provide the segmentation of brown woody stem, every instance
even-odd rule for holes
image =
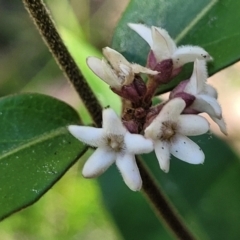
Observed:
[[[154,210],[154,211],[159,218],[165,225],[173,234],[177,239],[184,240],[195,240],[195,238],[187,228],[182,220],[173,207],[163,192],[156,183],[153,178],[151,174],[147,168],[141,161],[138,157],[137,162],[143,182],[142,190],[147,199],[148,199]]]
[[[48,10],[42,0],[23,0],[24,5],[44,40],[49,49],[53,55],[57,63],[68,79],[72,84],[87,108],[93,120],[96,124],[101,122],[102,112],[102,108],[100,104],[81,73],[77,65],[64,44],[57,30]]]

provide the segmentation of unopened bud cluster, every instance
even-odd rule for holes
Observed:
[[[134,191],[141,189],[142,181],[135,158],[136,154],[149,153],[154,150],[160,166],[163,171],[168,172],[170,165],[170,154],[181,160],[193,164],[200,164],[204,162],[205,157],[203,152],[197,144],[187,137],[205,134],[209,129],[208,120],[197,114],[205,112],[216,122],[223,133],[227,134],[225,122],[222,117],[222,111],[217,99],[217,91],[207,83],[207,73],[206,62],[213,59],[202,47],[188,45],[178,47],[165,29],[154,27],[150,28],[144,25],[131,23],[127,25],[150,45],[150,51],[146,59],[146,68],[135,63],[130,63],[118,52],[108,47],[103,49],[104,58],[88,57],[87,62],[90,69],[100,78],[109,85],[111,90],[124,100],[122,116],[120,117],[110,108],[104,109],[102,128],[97,128],[85,126],[69,126],[70,133],[81,141],[97,149],[87,161],[83,169],[83,176],[87,178],[96,177],[101,174],[111,165],[115,162],[129,188]],[[183,65],[190,62],[194,63],[193,71],[190,79],[183,80],[171,92],[168,100],[155,106],[152,105],[152,99],[161,85],[168,83],[181,72]],[[147,82],[143,80],[142,75],[147,76]]]

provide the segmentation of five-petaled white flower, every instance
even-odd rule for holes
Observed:
[[[200,113],[202,112],[206,112],[218,125],[221,131],[227,136],[227,132],[226,125],[223,118],[222,117],[222,111],[220,106],[217,100],[218,94],[217,96],[217,91],[210,85],[206,83],[207,81],[207,71],[205,61],[201,60],[195,60],[194,65],[192,76],[191,76],[189,81],[186,81],[186,85],[185,83],[182,84],[186,86],[184,87],[183,91],[192,95],[196,98],[193,103],[193,104],[189,106],[189,110],[190,109],[194,110]],[[170,97],[175,95],[177,88],[176,86],[176,90],[172,91]],[[180,88],[182,88],[181,86],[180,84]]]
[[[194,136],[206,133],[209,129],[209,124],[206,119],[198,115],[192,115],[188,114],[184,115],[180,115],[186,106],[185,101],[180,98],[174,98],[165,105],[157,116],[152,122],[145,130],[145,136],[153,140],[155,152],[160,165],[160,167],[163,171],[168,172],[170,164],[170,154],[183,161],[193,164],[198,164],[203,163],[205,158],[204,154],[198,145],[191,140],[187,136]]]
[[[110,64],[109,65],[105,59],[101,59],[94,57],[88,57],[87,60],[87,64],[89,67],[95,74],[109,85],[114,88],[120,90],[123,85],[127,85],[131,84],[134,79],[135,74],[142,73],[143,73],[151,75],[155,75],[159,73],[158,72],[139,65],[137,64],[132,64],[127,61],[120,53],[108,47],[107,47],[103,49],[103,54]]]
[[[166,30],[164,29],[153,26],[150,28],[143,24],[139,24],[129,23],[128,26],[137,33],[148,43],[152,50],[157,62],[160,62],[167,59],[172,59],[173,63],[174,69],[178,68],[189,62],[193,62],[196,59],[212,60],[212,57],[202,48],[197,46],[193,46],[189,45],[177,47],[175,43]]]
[[[84,177],[89,178],[97,177],[101,174],[112,164],[116,161],[116,164],[122,175],[125,182],[130,189],[134,191],[140,190],[142,185],[142,180],[135,159],[135,154],[150,153],[153,149],[153,144],[151,140],[145,139],[142,135],[129,133],[117,115],[112,109],[108,108],[103,110],[103,128],[97,128],[85,126],[78,126],[72,125],[68,127],[69,130],[72,135],[81,141],[98,149],[94,152],[84,165],[82,173]]]

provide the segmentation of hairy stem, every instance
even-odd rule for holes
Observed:
[[[97,123],[101,122],[102,108],[97,99],[90,88],[88,84],[82,75],[77,65],[64,44],[56,28],[48,10],[44,4],[42,0],[23,0],[24,5],[44,40],[59,66],[64,73],[68,79],[72,84],[87,108],[94,122]]]
[[[84,78],[81,74],[74,60],[68,51],[56,29],[56,28],[50,16],[49,12],[46,8],[42,0],[22,0],[33,21],[37,27],[39,31],[60,67],[74,87],[85,104],[92,117],[93,120],[99,128],[101,125],[102,108],[89,86]],[[138,162],[139,169],[143,180],[143,191],[153,206],[155,211],[161,218],[178,239],[185,240],[194,240],[194,237],[190,234],[168,202],[164,195],[155,183],[151,175],[143,164],[139,160]]]
[[[184,240],[194,240],[195,238],[192,234],[187,228],[182,220],[175,210],[171,205],[165,195],[156,183],[151,175],[148,170],[146,166],[141,162],[139,158],[137,158],[137,162],[143,182],[142,190],[144,194],[151,204],[156,214],[165,225],[173,234],[177,239]]]

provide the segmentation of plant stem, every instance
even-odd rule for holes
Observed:
[[[142,190],[144,194],[151,204],[156,214],[165,225],[173,234],[177,239],[184,240],[194,240],[196,239],[192,234],[187,228],[182,220],[168,200],[165,195],[156,183],[150,173],[146,166],[142,163],[138,157],[137,158],[137,162],[143,182]]]
[[[92,117],[93,120],[98,127],[100,127],[102,122],[101,115],[102,117],[102,108],[89,86],[84,78],[81,74],[75,62],[63,42],[50,16],[49,12],[46,8],[42,0],[22,0],[33,21],[37,27],[52,54],[62,70],[74,87],[85,104]],[[187,229],[176,213],[170,205],[164,195],[156,184],[145,166],[138,160],[138,165],[143,181],[143,192],[147,197],[153,206],[155,211],[160,218],[163,219],[166,225],[175,235],[178,239],[185,240],[193,240],[195,239]]]
[[[150,103],[152,99],[154,95],[154,94],[160,85],[162,83],[160,83],[156,81],[155,81],[153,77],[149,77],[147,83],[147,92],[144,98],[144,101],[148,103],[149,101]]]
[[[91,90],[88,84],[81,73],[77,65],[64,44],[57,30],[48,10],[42,0],[23,0],[24,5],[44,40],[49,49],[53,55],[57,63],[68,79],[72,84],[87,108],[94,122],[97,123],[101,122],[102,112],[102,108],[100,104],[95,96]]]

